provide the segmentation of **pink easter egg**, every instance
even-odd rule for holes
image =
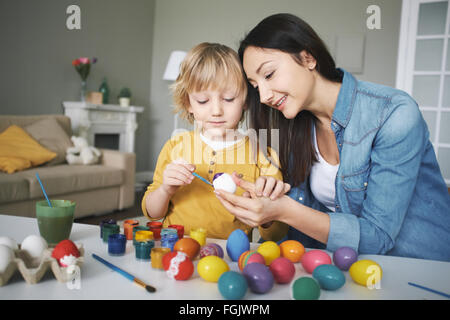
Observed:
[[[319,250],[310,250],[304,254],[301,260],[302,265],[305,271],[311,274],[317,266],[325,264],[332,264],[331,258],[330,257],[326,252]]]

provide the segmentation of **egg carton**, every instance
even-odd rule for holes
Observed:
[[[67,267],[61,267],[56,259],[51,256],[54,247],[50,247],[45,250],[40,258],[32,258],[25,250],[21,250],[19,245],[19,249],[14,250],[14,259],[9,264],[3,273],[0,273],[0,287],[8,283],[13,274],[18,270],[28,284],[35,284],[39,282],[48,270],[50,268],[56,278],[59,282],[66,282],[72,279],[73,276],[67,272]],[[76,244],[77,247],[80,253],[80,257],[75,260],[75,265],[80,268],[84,262],[84,249],[82,244]]]

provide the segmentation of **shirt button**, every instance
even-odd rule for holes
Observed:
[[[366,182],[365,181],[363,185],[366,186],[369,184]]]
[[[216,163],[214,161],[210,161],[210,165],[214,165]]]
[[[214,151],[213,150],[212,155],[216,155],[216,151]]]
[[[299,200],[302,201],[303,201],[303,197],[299,197]]]
[[[208,173],[211,174],[214,172],[211,170],[209,170]]]

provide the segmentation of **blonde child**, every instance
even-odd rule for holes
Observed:
[[[270,149],[263,152],[250,141],[250,137],[237,130],[239,124],[244,117],[246,106],[247,84],[236,52],[224,45],[209,43],[201,43],[190,50],[181,65],[179,75],[172,88],[177,112],[179,116],[194,125],[194,130],[176,135],[166,142],[159,155],[152,183],[147,189],[142,200],[142,209],[145,216],[152,220],[164,219],[163,227],[173,224],[183,225],[187,235],[191,229],[201,227],[207,230],[208,237],[226,239],[232,231],[238,228],[249,234],[252,228],[238,220],[224,208],[215,195],[213,187],[193,176],[192,171],[212,182],[215,174],[223,172],[229,173],[238,172],[247,180],[254,181],[258,178],[259,190],[263,195],[274,199],[283,195],[286,190],[278,167],[267,159],[278,161],[275,153]],[[274,234],[278,234],[286,226],[279,223],[274,223],[269,227],[260,231],[264,238],[270,238]],[[242,195],[245,191],[238,187],[235,194]]]

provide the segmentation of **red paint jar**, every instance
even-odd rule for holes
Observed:
[[[182,225],[169,225],[168,228],[173,228],[177,230],[178,238],[178,239],[182,239],[184,236],[184,226]]]
[[[162,222],[155,221],[151,221],[146,224],[149,229],[149,230],[153,232],[154,240],[160,240],[161,238]]]

